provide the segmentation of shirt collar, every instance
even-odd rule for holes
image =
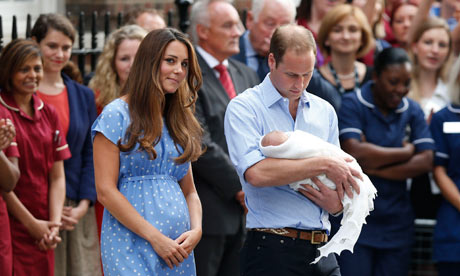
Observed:
[[[361,89],[356,89],[357,97],[360,103],[370,108],[374,109],[375,107],[374,98],[372,93],[372,89],[371,89],[374,84],[374,82],[373,81],[369,81],[361,87]],[[406,97],[404,97],[401,102],[398,106],[394,111],[396,113],[402,113],[408,109],[409,105],[409,103]]]
[[[2,91],[0,91],[0,103],[8,109],[19,113],[20,115],[29,117],[24,113],[24,112],[20,110],[15,101],[11,93],[7,93]],[[37,119],[39,115],[39,111],[44,107],[44,104],[42,100],[38,97],[36,93],[35,92],[32,96],[33,105],[35,116]]]
[[[200,46],[196,46],[196,48],[199,53],[208,65],[210,68],[214,69],[214,67],[220,64],[220,63],[216,58],[206,51],[201,47]],[[225,59],[222,63],[224,66],[228,67],[229,64],[228,59]]]
[[[460,114],[460,105],[456,105],[451,103],[449,103],[447,107],[451,112]]]
[[[250,41],[249,37],[250,31],[246,31],[243,35],[243,40],[245,48],[245,53],[246,57],[255,57],[258,55],[256,51],[254,49]]]
[[[264,80],[263,81],[259,86],[261,90],[262,92],[263,90],[263,101],[266,106],[269,107],[276,103],[277,102],[283,99],[285,99],[278,91],[274,86],[270,78],[271,73],[268,73]],[[308,105],[309,105],[310,100],[310,96],[309,96],[307,91],[305,89],[301,95],[300,100],[303,104]]]

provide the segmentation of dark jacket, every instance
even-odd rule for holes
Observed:
[[[72,80],[66,75],[62,74],[68,94],[69,110],[69,129],[66,137],[72,156],[71,158],[64,161],[64,165],[66,181],[66,197],[78,202],[82,199],[90,199],[93,203],[96,199],[96,194],[94,177],[93,156],[91,136],[90,134],[92,125],[97,116],[94,95],[92,90]]]
[[[236,193],[242,189],[237,173],[229,157],[224,131],[224,117],[227,106],[230,100],[219,80],[203,58],[197,54],[203,77],[203,84],[198,94],[198,99],[196,103],[196,115],[204,130],[203,142],[207,149],[205,153],[198,160],[192,164],[194,180],[203,208],[203,234],[235,235],[242,225],[243,217],[243,209],[235,198]],[[252,69],[237,61],[230,59],[228,70],[232,78],[234,85],[237,94],[259,83],[258,76]]]

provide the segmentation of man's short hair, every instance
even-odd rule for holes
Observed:
[[[159,11],[155,9],[151,8],[139,8],[139,7],[133,9],[126,14],[124,18],[124,24],[127,25],[137,24],[137,18],[142,14],[146,13],[150,14],[154,16],[158,16],[164,20],[164,18],[163,14]]]
[[[192,5],[190,13],[190,23],[189,34],[191,39],[194,44],[198,44],[199,40],[196,28],[198,24],[208,27],[210,26],[210,16],[208,6],[213,2],[225,2],[233,4],[233,0],[198,0]]]
[[[270,44],[270,53],[272,53],[276,62],[276,67],[281,62],[284,55],[288,50],[294,50],[298,54],[302,54],[309,51],[313,51],[315,58],[317,53],[316,44],[313,35],[309,30],[301,26],[294,24],[290,24],[281,26],[276,29],[272,37]]]
[[[264,7],[266,2],[269,1],[277,2],[281,4],[289,10],[291,14],[291,23],[295,23],[294,22],[296,15],[296,7],[293,1],[294,0],[252,0],[251,12],[253,17],[254,22],[257,22],[260,14]]]

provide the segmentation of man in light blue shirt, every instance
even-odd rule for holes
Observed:
[[[327,213],[336,214],[342,211],[341,199],[345,191],[350,197],[352,188],[360,191],[352,176],[361,177],[359,173],[349,168],[347,160],[324,157],[294,160],[265,158],[259,149],[259,141],[262,136],[274,130],[287,131],[302,130],[318,136],[322,139],[338,146],[338,134],[337,117],[333,108],[330,104],[305,90],[311,78],[315,65],[316,47],[314,39],[310,31],[302,27],[294,25],[285,25],[277,29],[272,37],[268,59],[270,72],[261,84],[245,91],[230,102],[227,109],[225,119],[225,131],[230,157],[237,170],[243,189],[248,210],[246,226],[249,230],[247,239],[241,253],[241,275],[293,275],[292,271],[298,271],[297,275],[341,275],[335,257],[331,255],[317,264],[310,265],[316,256],[316,248],[326,241],[330,226]],[[320,192],[305,185],[305,190],[299,193],[289,188],[288,183],[312,177]],[[324,173],[337,185],[337,191],[330,190],[314,177]]]

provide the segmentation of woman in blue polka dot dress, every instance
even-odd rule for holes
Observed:
[[[122,97],[107,105],[92,127],[96,184],[98,199],[105,207],[101,237],[101,250],[104,275],[196,275],[193,250],[201,238],[201,205],[193,181],[190,162],[197,159],[202,152],[201,143],[202,130],[193,114],[194,102],[201,83],[201,74],[192,45],[182,33],[173,29],[167,28],[149,33],[140,44],[125,86],[122,91]]]

